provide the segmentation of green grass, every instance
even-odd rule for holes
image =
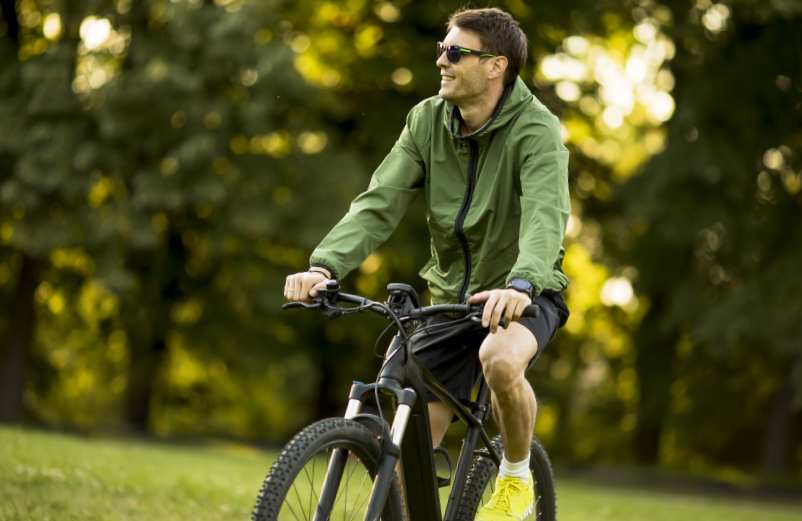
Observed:
[[[11,427],[0,427],[0,521],[93,521],[248,520],[255,495],[275,454],[233,444],[206,444],[202,446],[182,446],[126,440],[86,438]],[[676,521],[802,521],[802,504],[777,504],[695,494],[662,493],[651,490],[606,486],[558,478],[559,521]]]

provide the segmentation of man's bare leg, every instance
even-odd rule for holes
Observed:
[[[506,329],[500,329],[494,334],[488,335],[481,346],[479,355],[485,377],[490,388],[493,411],[504,441],[506,459],[513,462],[525,459],[529,453],[534,428],[537,405],[534,393],[531,386],[524,376],[526,368],[537,350],[537,343],[532,333],[521,324],[513,323]]]
[[[430,424],[430,428],[432,436],[432,444],[433,448],[438,447],[442,441],[450,425],[453,414],[448,407],[441,402],[438,401],[428,402],[428,411]],[[403,466],[400,459],[396,465],[396,470],[401,479],[403,485],[405,478],[403,472]]]
[[[432,436],[433,449],[440,445],[450,425],[453,413],[446,405],[439,401],[428,402],[428,410],[430,421],[430,427]]]
[[[518,461],[524,459],[529,454],[537,410],[537,402],[531,385],[524,379],[524,386],[518,385],[505,396],[511,396],[503,405],[499,403],[504,398],[499,398],[494,391],[491,395],[492,410],[504,442],[505,454],[510,461]]]

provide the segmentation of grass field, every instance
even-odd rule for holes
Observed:
[[[206,444],[202,446],[181,446],[152,442],[78,437],[12,427],[0,427],[0,521],[134,521],[204,521],[247,520],[261,480],[276,454],[232,444]],[[656,492],[652,490],[607,486],[560,478],[558,473],[558,518],[562,521],[802,521],[802,504],[758,502],[715,496]]]

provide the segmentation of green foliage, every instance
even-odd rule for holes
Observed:
[[[699,22],[699,12],[675,10],[675,35],[679,45],[673,69],[678,82],[675,92],[677,111],[669,125],[666,150],[654,158],[620,193],[621,211],[627,222],[640,223],[622,234],[621,257],[639,267],[638,291],[666,301],[662,315],[640,327],[677,332],[686,346],[679,350],[672,386],[676,404],[666,427],[674,438],[665,456],[674,463],[686,463],[702,452],[714,460],[769,464],[758,449],[744,453],[743,446],[756,438],[765,449],[766,444],[790,444],[776,429],[775,421],[797,422],[802,410],[802,330],[800,324],[802,287],[797,276],[802,242],[797,226],[788,226],[802,215],[799,150],[802,145],[799,89],[789,85],[800,81],[799,37],[799,10],[744,3],[733,4],[726,31],[716,35]],[[699,424],[708,425],[707,435],[699,435]],[[792,455],[787,454],[781,466],[790,467]]]
[[[342,214],[397,137],[410,106],[437,91],[433,48],[457,2],[352,2],[224,0],[63,2],[23,0],[16,3],[21,35],[16,43],[0,25],[0,300],[14,310],[22,267],[36,261],[36,331],[25,398],[32,417],[46,423],[88,429],[130,427],[162,434],[202,434],[282,441],[310,418],[338,413],[352,378],[372,379],[377,366],[371,351],[382,320],[357,318],[324,323],[314,316],[278,312],[284,276],[306,266],[308,253]],[[800,245],[800,112],[799,1],[672,2],[520,2],[498,2],[516,16],[529,36],[531,58],[521,75],[563,122],[570,150],[574,219],[567,236],[570,319],[531,375],[541,404],[537,430],[557,458],[571,461],[632,460],[695,468],[726,465],[753,468],[783,454],[785,470],[802,466],[802,395]],[[427,257],[423,201],[416,202],[397,234],[342,284],[377,299],[389,281],[413,282],[427,299],[416,273]],[[604,293],[631,280],[636,296],[619,302]],[[562,77],[543,65],[554,57],[571,62]],[[14,334],[13,314],[0,314],[1,338]],[[636,100],[630,109],[623,94],[629,87]]]

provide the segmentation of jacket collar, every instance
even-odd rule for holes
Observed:
[[[446,109],[444,113],[444,123],[453,139],[481,138],[489,135],[497,129],[503,126],[520,113],[533,96],[522,79],[518,77],[515,82],[505,88],[490,118],[478,129],[470,134],[460,135],[460,118],[458,106],[446,101]]]

